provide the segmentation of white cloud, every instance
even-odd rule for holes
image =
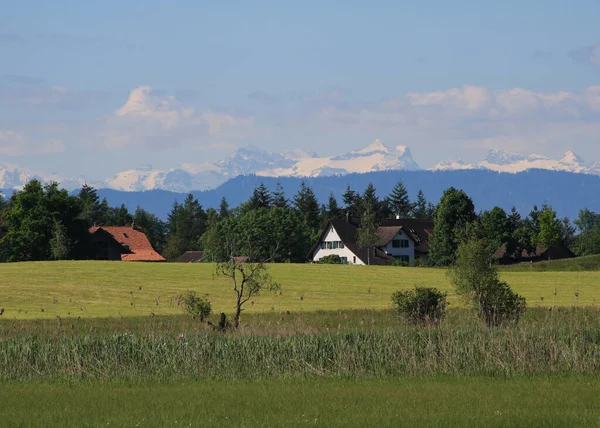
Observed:
[[[254,117],[222,113],[217,113],[209,109],[197,111],[192,107],[184,105],[172,96],[166,96],[155,93],[150,86],[142,86],[132,90],[126,103],[110,116],[103,119],[102,124],[102,130],[99,137],[107,147],[113,148],[130,147],[143,147],[155,149],[166,149],[175,147],[188,146],[195,148],[215,145],[217,138],[222,145],[224,140],[244,138],[256,134]]]
[[[15,156],[37,154],[45,154],[63,152],[65,147],[62,141],[53,139],[48,139],[37,141],[31,139],[23,134],[13,130],[0,130],[0,155],[9,156]]]
[[[524,144],[534,151],[554,150],[561,146],[590,147],[594,141],[597,145],[600,125],[600,85],[589,87],[580,92],[559,91],[555,92],[538,92],[522,88],[513,88],[493,90],[478,86],[465,86],[432,92],[411,92],[399,97],[386,99],[378,103],[358,104],[343,107],[332,105],[318,109],[305,122],[326,128],[327,132],[344,132],[383,135],[409,145],[423,145],[434,148],[489,148],[497,144],[496,148],[523,148]]]

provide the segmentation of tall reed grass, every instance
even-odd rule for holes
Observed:
[[[62,378],[77,379],[97,379],[144,378],[159,379],[183,377],[199,379],[242,379],[308,377],[373,378],[433,375],[468,375],[507,376],[537,374],[597,374],[600,369],[600,333],[598,311],[565,311],[554,314],[540,315],[514,326],[488,328],[466,315],[456,316],[439,327],[417,327],[400,324],[378,328],[320,329],[315,332],[276,330],[264,335],[248,326],[242,332],[221,334],[198,328],[187,329],[177,334],[173,328],[140,330],[136,332],[80,331],[70,333],[68,328],[53,332],[22,327],[19,334],[5,334],[0,337],[0,380],[13,380]]]

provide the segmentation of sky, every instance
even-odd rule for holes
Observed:
[[[39,171],[99,179],[149,164],[160,169],[219,159],[239,147],[251,145],[270,151],[305,149],[327,156],[362,148],[378,138],[391,147],[401,144],[409,146],[417,163],[426,168],[446,159],[481,160],[491,148],[558,157],[572,149],[588,161],[600,161],[600,4],[597,0],[559,1],[378,1],[228,1],[53,1],[0,1],[0,161]]]

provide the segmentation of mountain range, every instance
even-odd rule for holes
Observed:
[[[407,146],[401,145],[390,148],[377,139],[363,149],[336,156],[322,157],[313,152],[298,150],[277,153],[265,151],[252,146],[241,148],[219,161],[196,164],[187,163],[168,170],[158,170],[149,165],[140,168],[123,171],[113,177],[98,181],[88,180],[84,177],[62,177],[56,174],[36,173],[12,164],[0,163],[0,188],[9,189],[19,189],[29,180],[36,178],[45,181],[59,181],[62,187],[72,190],[80,187],[84,182],[100,189],[110,189],[132,192],[136,191],[159,190],[181,193],[214,189],[231,179],[239,176],[252,175],[263,177],[323,177],[383,171],[419,171],[423,169],[413,160],[411,151]],[[570,151],[558,160],[534,154],[526,155],[499,150],[491,150],[486,158],[480,162],[468,164],[460,160],[447,160],[439,163],[429,170],[436,171],[475,170],[488,170],[498,172],[515,173],[536,169],[600,175],[600,163],[587,163],[578,155]]]

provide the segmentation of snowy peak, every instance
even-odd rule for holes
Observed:
[[[584,159],[572,151],[567,151],[563,157],[560,161],[560,163],[567,165],[579,166],[583,166],[586,164],[585,163]]]
[[[444,161],[435,166],[432,170],[450,170],[471,169],[475,168],[492,170],[497,172],[516,173],[532,169],[540,169],[571,172],[577,173],[596,174],[600,175],[600,168],[595,164],[587,164],[582,158],[572,151],[568,152],[559,160],[535,154],[526,155],[502,150],[491,150],[484,160],[474,165],[465,165],[464,163],[455,161]]]
[[[442,161],[435,166],[430,170],[437,171],[462,170],[469,170],[478,168],[474,165],[465,163],[460,159],[457,160],[450,160]]]
[[[380,139],[376,139],[375,141],[364,148],[360,150],[351,152],[352,154],[363,155],[367,155],[375,153],[389,153],[390,149],[382,143]],[[397,147],[403,147],[402,145]]]
[[[9,189],[20,189],[28,181],[35,178],[45,181],[59,181],[63,187],[69,190],[75,189],[86,183],[98,188],[109,188],[126,191],[138,191],[160,189],[178,192],[213,189],[230,179],[240,175],[253,174],[270,177],[312,177],[391,170],[422,170],[414,160],[410,148],[405,145],[386,146],[381,140],[377,139],[365,147],[336,156],[322,157],[313,152],[302,150],[295,150],[280,152],[269,152],[253,146],[242,147],[219,161],[195,163],[191,162],[166,170],[156,169],[149,165],[120,172],[113,177],[99,182],[90,182],[83,177],[69,178],[61,177],[55,174],[44,174],[33,172],[15,165],[0,162],[0,188]],[[484,169],[506,173],[515,173],[533,169],[541,169],[600,175],[600,164],[587,162],[573,151],[568,151],[561,159],[554,159],[540,155],[515,153],[502,150],[491,150],[483,161],[476,163],[466,163],[460,159],[441,161],[430,170],[442,171]]]

